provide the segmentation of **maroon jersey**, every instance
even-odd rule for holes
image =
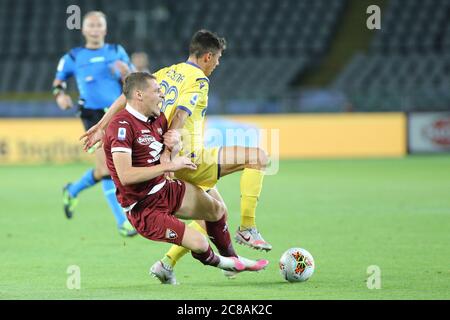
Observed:
[[[127,104],[126,108],[115,115],[112,119],[106,131],[103,142],[107,165],[117,189],[116,194],[118,200],[123,208],[128,208],[149,195],[158,192],[164,185],[167,179],[162,175],[154,178],[148,181],[132,185],[123,186],[120,182],[113,162],[112,153],[117,152],[126,152],[131,154],[133,167],[150,167],[159,164],[159,160],[164,147],[163,142],[163,135],[167,130],[167,120],[162,112],[158,118],[147,118]]]

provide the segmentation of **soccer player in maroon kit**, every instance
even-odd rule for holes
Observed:
[[[230,271],[259,271],[267,265],[267,260],[256,261],[237,256],[232,245],[226,222],[226,209],[223,204],[198,187],[180,180],[167,179],[164,174],[187,168],[193,170],[197,168],[189,158],[177,156],[180,148],[178,132],[174,130],[168,131],[167,121],[159,106],[164,97],[154,76],[144,72],[131,73],[125,80],[123,91],[127,99],[127,107],[115,115],[108,126],[103,142],[108,167],[117,189],[117,198],[124,209],[130,222],[142,236],[155,241],[161,241],[179,245],[191,250],[192,256],[204,264]],[[214,253],[205,237],[198,231],[184,224],[177,218],[195,220],[205,220],[208,235],[219,251],[220,255]],[[165,147],[171,151],[172,158],[169,163],[160,164],[159,159]]]

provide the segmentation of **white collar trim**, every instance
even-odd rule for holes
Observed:
[[[148,122],[149,118],[139,112],[132,107],[127,102],[125,109],[131,114],[138,119],[144,122]]]

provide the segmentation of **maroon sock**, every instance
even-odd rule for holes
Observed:
[[[210,246],[208,246],[208,248],[206,252],[200,253],[196,253],[192,251],[191,252],[192,256],[196,259],[203,263],[205,265],[217,266],[219,264],[220,260],[218,256],[214,253]]]
[[[214,244],[217,248],[220,254],[221,255],[227,257],[237,257],[237,255],[233,248],[230,236],[226,222],[226,217],[224,214],[221,219],[215,222],[211,222],[205,221],[207,233],[209,237]]]

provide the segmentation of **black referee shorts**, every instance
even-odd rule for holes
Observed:
[[[96,124],[98,123],[105,113],[106,112],[102,109],[94,109],[80,108],[80,117],[83,123],[84,127],[86,131]]]

